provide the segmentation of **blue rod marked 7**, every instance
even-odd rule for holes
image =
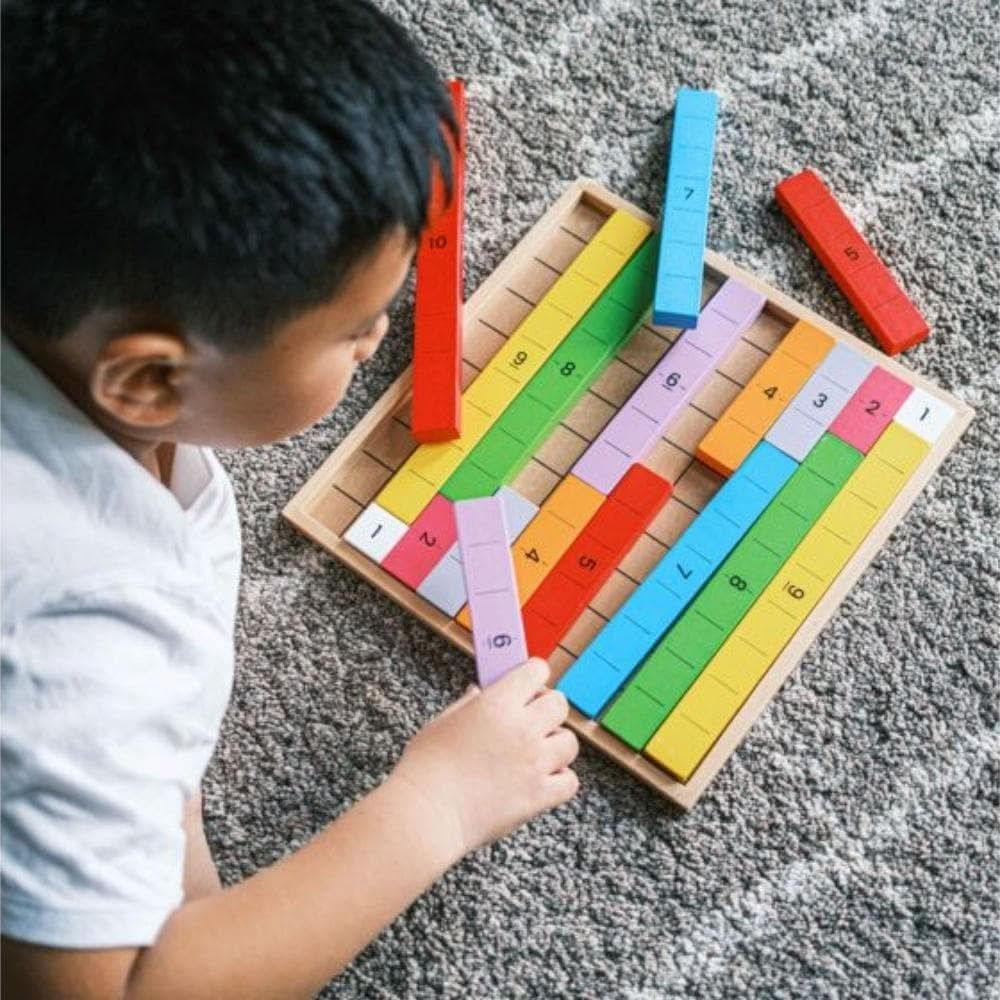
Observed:
[[[694,326],[699,315],[718,104],[716,93],[681,88],[677,94],[663,209],[653,311],[654,324],[686,328]]]
[[[765,441],[760,443],[724,485],[563,676],[557,686],[579,712],[595,718],[630,677],[791,476],[799,464]]]

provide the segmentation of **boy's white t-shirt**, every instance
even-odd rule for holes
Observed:
[[[2,351],[2,648],[2,862],[2,934],[22,940],[66,949],[149,945],[181,898],[185,841],[181,826],[184,804],[196,792],[219,733],[232,682],[234,621],[240,558],[239,526],[231,486],[216,458],[206,449],[178,446],[169,490],[87,419],[5,338]]]

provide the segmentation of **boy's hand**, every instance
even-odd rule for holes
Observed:
[[[389,780],[407,782],[432,804],[455,839],[456,858],[508,833],[529,819],[572,798],[578,787],[578,779],[569,766],[578,754],[578,738],[562,725],[568,716],[568,704],[562,693],[544,688],[550,669],[543,659],[531,659],[485,690],[473,689],[425,726],[412,739]]]

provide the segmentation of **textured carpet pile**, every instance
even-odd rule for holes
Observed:
[[[322,996],[334,998],[505,998],[994,997],[1000,975],[998,841],[998,353],[998,7],[988,0],[840,3],[824,0],[691,3],[393,0],[385,6],[411,30],[444,73],[464,76],[470,89],[466,285],[471,292],[573,179],[586,174],[654,213],[660,206],[669,113],[678,85],[713,87],[722,101],[709,245],[864,338],[860,322],[772,202],[773,183],[808,164],[818,169],[927,316],[933,335],[903,360],[977,408],[977,420],[695,810],[684,816],[607,760],[585,749],[578,765],[583,787],[576,801],[460,864],[373,944]],[[241,506],[246,544],[234,698],[206,785],[207,833],[226,881],[243,878],[301,844],[384,776],[415,729],[467,686],[472,663],[284,524],[278,511],[410,360],[409,301],[399,307],[393,333],[336,412],[307,434],[277,446],[225,456]]]

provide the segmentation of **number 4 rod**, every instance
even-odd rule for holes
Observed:
[[[502,502],[498,496],[458,501],[454,505],[456,526],[471,619],[479,685],[485,688],[528,658],[524,629],[507,534]]]

